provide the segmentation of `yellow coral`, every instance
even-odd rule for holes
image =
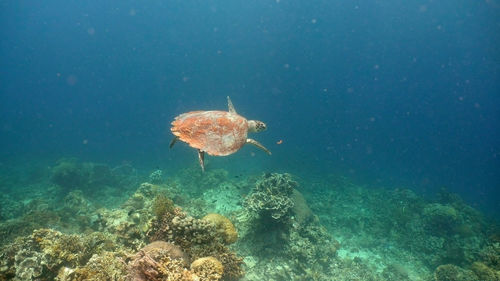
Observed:
[[[202,220],[208,221],[213,223],[216,227],[218,231],[222,234],[224,241],[228,244],[235,243],[238,238],[238,234],[236,229],[229,219],[219,214],[210,213],[212,214],[207,214]]]
[[[210,257],[205,257],[197,259],[191,264],[191,271],[202,280],[206,280],[215,281],[220,280],[224,271],[223,265],[220,261],[213,257],[209,256]]]

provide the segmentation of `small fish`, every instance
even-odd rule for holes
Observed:
[[[283,140],[280,139],[280,140],[275,143],[279,145],[283,143]]]

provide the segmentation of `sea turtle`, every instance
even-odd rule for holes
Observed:
[[[271,156],[271,152],[261,144],[255,140],[246,137],[249,132],[260,132],[266,129],[265,123],[255,120],[249,120],[237,114],[231,101],[228,95],[227,99],[229,111],[193,111],[179,115],[175,119],[172,123],[171,131],[175,136],[170,145],[171,149],[176,141],[180,139],[192,147],[198,150],[199,162],[204,172],[204,153],[217,156],[226,156],[234,153],[247,143],[252,144],[266,152]]]

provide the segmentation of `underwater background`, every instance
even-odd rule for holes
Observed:
[[[57,1],[0,1],[0,247],[0,280],[500,280],[500,232],[497,225],[500,212],[500,1],[306,1],[290,0],[222,1]],[[267,123],[267,131],[250,135],[272,151],[271,157],[250,145],[227,157],[205,156],[206,173],[199,167],[196,150],[181,142],[169,150],[171,121],[179,114],[194,110],[227,110],[226,96],[230,96],[238,114]]]

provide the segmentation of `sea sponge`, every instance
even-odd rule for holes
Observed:
[[[216,227],[217,231],[221,234],[223,238],[225,243],[230,244],[235,243],[238,238],[238,234],[236,229],[232,223],[229,219],[219,214],[211,213],[203,217],[202,220],[208,221],[213,223]]]
[[[220,280],[224,271],[224,268],[221,262],[213,257],[210,256],[197,259],[191,264],[191,271],[199,277],[200,277],[200,280],[207,280],[213,281]]]

